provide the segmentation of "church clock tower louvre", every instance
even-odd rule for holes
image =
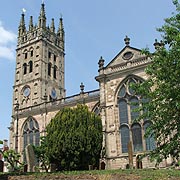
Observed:
[[[12,120],[10,128],[10,147],[16,150],[17,152],[21,152],[23,148],[21,144],[38,144],[40,135],[45,127],[46,123],[43,117],[39,117],[44,115],[41,111],[42,107],[46,104],[47,101],[54,101],[65,97],[64,76],[64,36],[65,36],[63,24],[63,20],[64,19],[60,18],[58,28],[56,32],[55,28],[54,19],[52,19],[50,27],[46,24],[45,4],[42,2],[39,16],[37,26],[33,22],[33,17],[31,16],[29,21],[29,25],[30,26],[26,27],[25,22],[25,13],[23,12],[21,16],[20,23],[18,29],[18,39],[16,53],[16,58],[15,79],[13,89],[13,101]]]

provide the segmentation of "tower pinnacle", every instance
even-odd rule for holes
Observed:
[[[41,7],[39,19],[39,28],[45,28],[46,26],[46,19],[45,10],[45,6],[44,1],[41,5]]]
[[[57,34],[60,38],[63,42],[64,40],[64,33],[63,20],[61,16],[60,18],[59,27],[57,33]]]
[[[32,31],[33,29],[33,18],[34,17],[30,16],[29,27],[29,31]]]
[[[54,34],[55,31],[54,18],[52,18],[51,27],[50,28],[51,32],[53,32]]]
[[[20,36],[24,33],[26,32],[25,22],[25,18],[23,17],[25,17],[24,10],[22,13],[20,22],[18,32],[19,32],[19,36]]]

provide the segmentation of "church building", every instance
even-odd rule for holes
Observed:
[[[55,32],[54,18],[52,19],[50,28],[46,23],[45,4],[42,2],[37,25],[34,24],[32,15],[30,18],[28,28],[25,24],[25,14],[22,13],[18,30],[18,39],[16,53],[16,58],[15,77],[13,89],[13,96],[12,119],[10,127],[10,149],[14,149],[21,154],[23,160],[25,147],[29,144],[39,145],[40,137],[46,135],[45,129],[47,125],[56,114],[60,110],[65,107],[73,107],[80,103],[86,104],[90,110],[100,115],[101,117],[103,129],[103,145],[100,162],[101,169],[124,169],[129,166],[128,145],[131,141],[132,149],[132,158],[133,166],[137,168],[146,168],[154,166],[147,157],[140,162],[138,159],[140,155],[146,151],[150,151],[155,147],[155,143],[153,137],[144,138],[144,134],[150,123],[147,119],[134,124],[133,120],[139,115],[132,110],[137,107],[130,102],[140,102],[141,97],[135,94],[130,85],[134,83],[145,81],[147,78],[145,71],[146,66],[151,63],[151,59],[142,54],[140,49],[130,46],[130,38],[126,36],[124,40],[125,44],[124,48],[105,66],[103,57],[100,58],[98,64],[99,66],[98,73],[95,79],[99,84],[99,88],[85,93],[83,84],[80,85],[80,93],[78,94],[66,97],[64,81],[65,73],[64,69],[65,61],[65,51],[64,47],[65,41],[65,35],[62,18],[59,19],[59,26]]]

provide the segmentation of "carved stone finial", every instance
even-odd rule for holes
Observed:
[[[160,44],[156,38],[154,43],[155,44],[153,44],[156,50],[160,47]]]
[[[84,84],[81,82],[80,89],[82,94],[83,92],[84,94]]]
[[[129,46],[130,42],[130,38],[126,35],[126,37],[124,39],[126,46]]]
[[[101,56],[98,63],[99,67],[99,70],[102,70],[104,67],[104,60],[102,56]]]
[[[165,43],[161,40],[160,42],[160,46],[163,47],[165,46]]]

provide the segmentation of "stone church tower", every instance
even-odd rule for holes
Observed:
[[[30,109],[34,109],[46,101],[54,101],[61,98],[65,98],[64,75],[64,37],[65,35],[63,25],[63,21],[60,17],[59,26],[56,32],[55,30],[54,19],[52,19],[51,26],[47,26],[46,21],[45,7],[44,2],[41,7],[37,25],[33,25],[33,18],[31,15],[28,28],[26,27],[25,22],[25,15],[23,12],[22,14],[18,30],[18,40],[16,52],[16,59],[15,80],[13,88],[13,118],[11,123],[10,132],[10,146],[18,151],[21,149],[22,142],[21,137],[23,135],[22,128],[24,121],[23,117],[31,117],[35,115],[35,112],[28,113]],[[40,130],[40,124],[33,120],[33,118],[29,118],[29,122],[25,125],[27,132],[23,132],[29,134],[37,133],[37,136],[39,136]],[[29,140],[27,139],[23,139],[29,143],[35,141],[35,137],[31,136]]]

